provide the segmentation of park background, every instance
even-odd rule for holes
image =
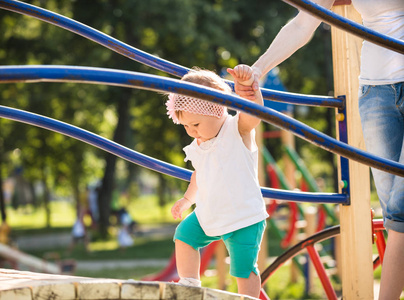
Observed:
[[[47,234],[70,234],[78,210],[86,205],[88,188],[98,187],[99,222],[93,227],[89,218],[84,218],[90,235],[89,253],[80,244],[69,254],[64,247],[23,250],[38,257],[57,252],[60,259],[73,258],[77,260],[146,259],[168,259],[174,250],[171,236],[144,234],[152,229],[164,227],[173,228],[176,223],[170,216],[169,208],[185,189],[187,183],[137,166],[79,141],[50,131],[0,118],[0,196],[5,204],[2,210],[2,221],[10,225],[9,244],[25,236],[37,237]],[[226,68],[242,63],[250,65],[265,51],[281,27],[297,13],[296,9],[280,1],[195,0],[105,1],[48,0],[27,2],[66,16],[103,32],[119,40],[144,51],[186,67],[197,66],[215,71],[224,76]],[[175,126],[166,114],[165,97],[159,93],[109,86],[71,83],[1,84],[0,93],[2,105],[22,109],[60,120],[93,132],[144,154],[187,168],[192,167],[184,162],[182,148],[191,141],[181,126]],[[36,19],[0,9],[0,65],[69,65],[111,68],[165,76],[169,75],[131,60],[75,34]],[[321,95],[333,95],[333,83],[330,26],[322,24],[306,47],[300,50],[276,69],[277,75],[288,92]],[[314,178],[321,179],[323,192],[337,192],[336,156],[299,139],[295,139],[296,149]],[[335,136],[335,110],[318,107],[293,107],[293,117],[330,136]],[[120,250],[117,240],[118,222],[112,211],[124,207],[139,226],[134,245]],[[288,282],[289,271],[282,271],[273,283],[269,282],[268,294],[272,299],[303,298],[304,286]],[[159,271],[161,267],[142,267],[138,268],[75,273],[82,276],[138,279],[147,274]],[[279,138],[263,140],[280,167],[284,166],[284,150]],[[277,240],[268,229],[269,255],[279,255],[282,251]],[[204,284],[215,287],[215,277],[204,278]],[[274,131],[275,127],[265,124],[264,131]],[[372,206],[378,206],[376,197],[373,192]],[[234,283],[229,283],[229,290],[235,291]],[[324,297],[320,292],[309,297]]]

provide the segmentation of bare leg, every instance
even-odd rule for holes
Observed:
[[[254,272],[251,272],[249,278],[241,278],[237,277],[238,291],[239,295],[240,294],[251,296],[257,298],[259,297],[261,287],[261,283],[260,276],[255,274]]]
[[[189,245],[179,240],[175,240],[175,244],[176,262],[178,274],[179,274],[180,278],[192,278],[200,280],[199,270],[200,268],[200,256],[199,252]]]
[[[404,287],[404,233],[396,232],[398,231],[388,230],[388,236],[386,250],[382,267],[381,280],[379,299],[384,300],[399,299]]]

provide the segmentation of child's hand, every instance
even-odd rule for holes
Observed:
[[[237,65],[234,69],[228,68],[227,70],[233,77],[235,82],[245,86],[249,86],[250,88],[254,82],[253,70],[250,66],[241,64],[242,65]]]
[[[174,219],[178,219],[176,218],[182,219],[182,213],[191,207],[193,203],[191,203],[191,201],[186,198],[181,198],[174,204],[171,210],[171,213]]]
[[[242,85],[237,81],[234,82],[234,90],[236,94],[246,99],[255,101],[255,92],[260,90],[259,89],[259,79],[261,75],[262,74],[260,70],[252,66],[254,82],[251,86],[248,86]]]

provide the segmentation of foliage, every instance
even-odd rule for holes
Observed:
[[[53,0],[44,1],[37,0],[28,2],[67,16],[142,50],[186,67],[198,66],[221,73],[223,69],[241,63],[251,64],[262,54],[281,27],[296,13],[296,9],[280,1],[200,0],[189,1],[185,0],[116,1],[108,0],[89,1]],[[97,85],[67,83],[1,84],[0,93],[2,105],[23,109],[60,120],[99,134],[152,157],[184,166],[181,150],[190,140],[180,126],[175,126],[166,116],[163,96],[153,92]],[[102,228],[107,231],[113,189],[142,192],[141,187],[131,188],[140,182],[141,169],[102,152],[79,141],[35,127],[0,119],[0,150],[1,178],[5,179],[15,174],[16,170],[22,170],[22,176],[31,186],[40,181],[43,193],[34,202],[43,201],[47,206],[47,226],[54,226],[48,206],[53,197],[70,196],[79,204],[79,198],[86,186],[98,180],[102,180],[102,191],[100,200]],[[0,39],[0,65],[62,64],[111,68],[168,76],[162,72],[135,62],[78,35],[41,21],[0,9],[0,26],[3,30]],[[310,44],[281,65],[281,77],[289,91],[327,95],[332,89],[330,82],[331,61],[329,29],[323,28],[316,33]],[[166,176],[159,176],[157,187],[162,206],[169,202],[179,189],[184,189],[184,183]],[[332,121],[323,109],[310,108],[309,120],[304,116],[297,116],[319,130],[328,132]],[[315,153],[321,155],[321,161],[327,155],[305,143],[298,142],[297,146],[301,153],[313,153],[311,159],[317,160]],[[316,176],[332,176],[328,170],[316,172]],[[272,148],[280,149],[278,141],[268,141]],[[276,159],[281,158],[280,150],[275,150]],[[123,166],[119,172],[117,164]]]

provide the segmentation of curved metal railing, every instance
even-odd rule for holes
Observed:
[[[59,66],[5,66],[0,68],[0,82],[38,82],[42,81],[57,82],[77,82],[98,83],[156,91],[161,92],[172,92],[198,98],[226,106],[229,108],[242,111],[255,116],[269,123],[291,132],[295,135],[311,143],[331,152],[381,170],[404,177],[404,165],[398,163],[390,160],[381,158],[332,138],[292,118],[270,108],[262,106],[234,95],[229,94],[210,88],[175,79],[154,75],[119,70],[99,68]]]
[[[122,42],[86,25],[64,16],[36,6],[13,0],[0,0],[0,8],[26,15],[36,18],[67,30],[82,36],[103,46],[133,60],[175,76],[181,77],[191,70],[184,67],[166,60],[157,57]],[[341,99],[327,96],[318,96],[306,95],[284,92],[267,89],[261,89],[264,99],[289,103],[297,105],[318,106],[342,108],[345,104]],[[233,86],[233,82],[226,81],[229,85]]]
[[[72,125],[47,117],[21,110],[0,105],[0,117],[24,123],[43,128],[66,135],[111,153],[128,161],[158,172],[181,179],[189,181],[192,173],[191,171],[156,159],[140,153],[109,140],[101,136]],[[348,202],[347,195],[343,194],[327,193],[313,193],[290,191],[267,188],[260,188],[264,197],[291,201],[296,202],[324,203],[345,204]]]

